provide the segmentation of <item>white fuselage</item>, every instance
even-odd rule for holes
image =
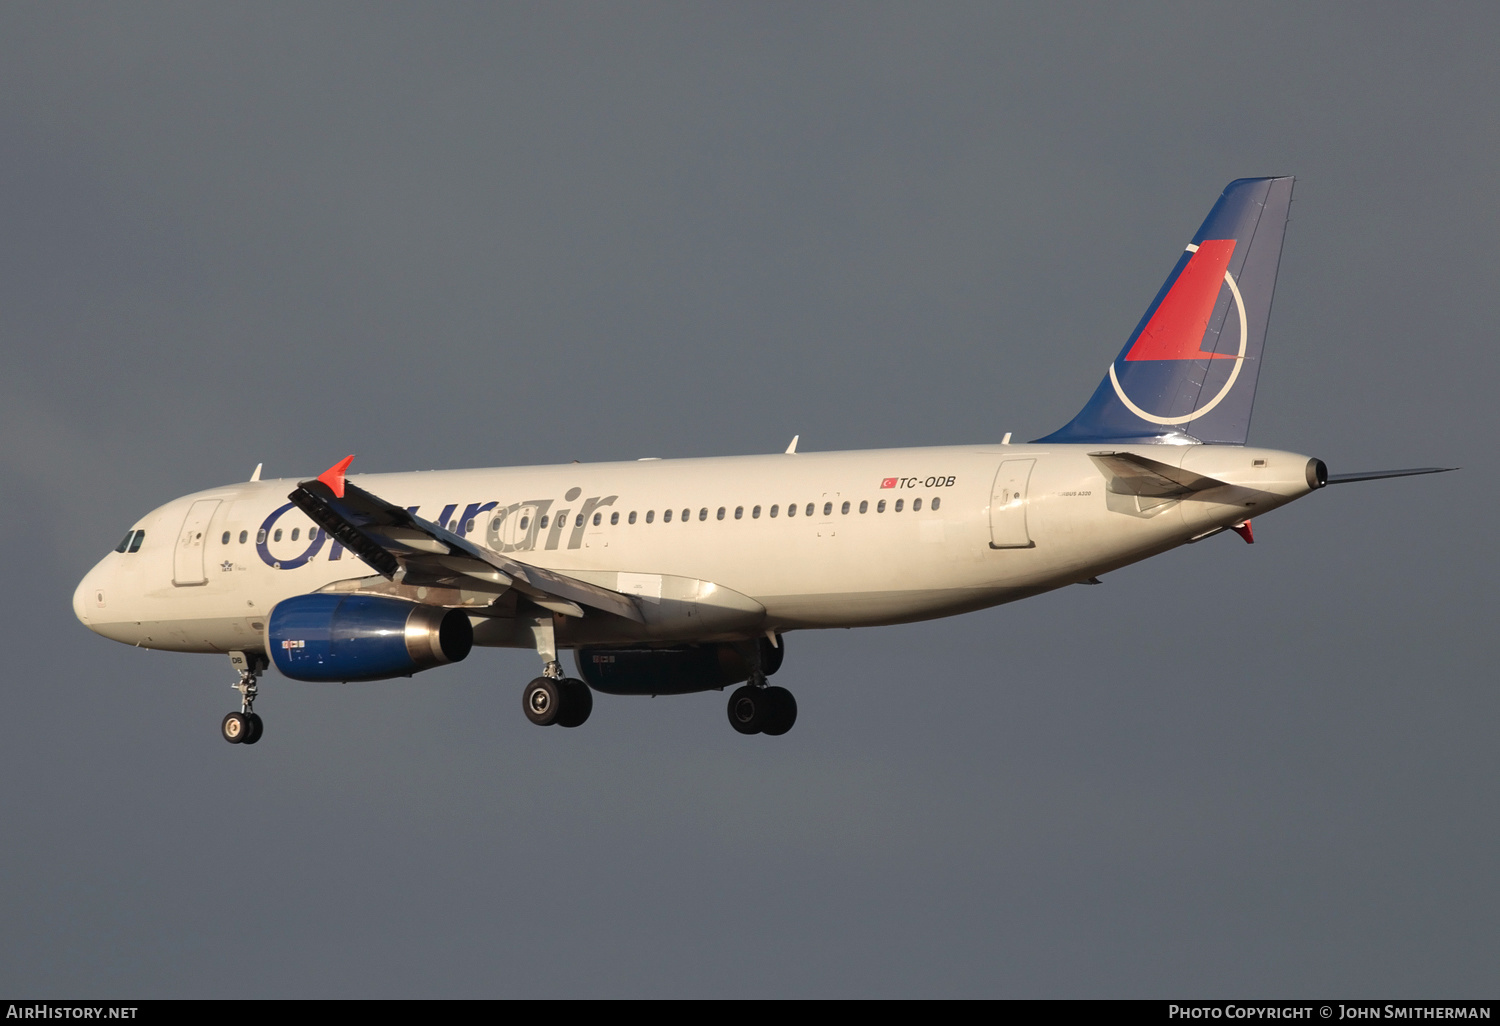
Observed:
[[[1230,483],[1186,498],[1150,499],[1110,491],[1108,477],[1088,455],[1104,446],[985,445],[365,475],[349,480],[489,548],[633,596],[645,612],[645,625],[602,614],[558,618],[558,645],[728,639],[802,628],[856,627],[922,620],[987,607],[1079,582],[1246,520],[1310,492],[1306,457],[1279,451],[1208,445],[1111,446]],[[73,600],[78,619],[103,636],[144,647],[201,652],[264,651],[268,613],[281,600],[361,578],[389,587],[356,557],[333,544],[287,499],[295,480],[232,484],[184,496],[151,512],[134,526],[145,533],[139,552],[109,553],[81,582]],[[514,626],[494,592],[478,586],[404,597],[471,608],[477,644],[530,646],[531,634]]]

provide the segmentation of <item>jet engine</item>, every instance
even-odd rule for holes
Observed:
[[[671,695],[719,689],[748,680],[751,673],[750,661],[741,647],[729,642],[665,647],[587,647],[577,650],[576,659],[580,675],[595,691],[618,695]],[[759,645],[762,672],[769,676],[780,668],[784,655],[784,648],[779,635],[775,647],[765,637],[749,643]]]
[[[265,629],[268,651],[277,669],[286,677],[306,681],[364,681],[409,676],[420,670],[465,659],[473,645],[473,629],[464,611],[369,595],[316,593],[287,599],[274,606]]]

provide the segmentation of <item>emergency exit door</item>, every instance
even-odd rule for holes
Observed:
[[[1032,547],[1027,525],[1027,490],[1035,459],[1010,459],[1001,463],[994,480],[990,505],[991,549]]]

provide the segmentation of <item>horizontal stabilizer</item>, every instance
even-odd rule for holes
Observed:
[[[1327,479],[1327,485],[1343,483],[1430,474],[1452,471],[1460,468],[1431,467],[1407,469],[1376,471],[1334,475],[1330,475]]]
[[[1088,455],[1105,472],[1111,492],[1159,498],[1168,498],[1225,486],[1227,482],[1188,471],[1129,452],[1095,452]]]

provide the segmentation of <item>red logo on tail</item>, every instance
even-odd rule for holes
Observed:
[[[1202,241],[1125,357],[1126,361],[1167,360],[1234,359],[1234,354],[1208,353],[1199,349],[1225,277],[1227,266],[1236,244],[1235,239]]]

